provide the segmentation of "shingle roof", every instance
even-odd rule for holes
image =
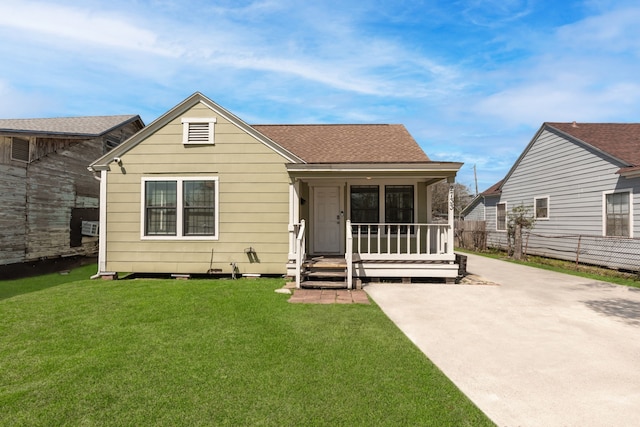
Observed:
[[[252,125],[252,127],[308,163],[406,163],[429,162],[430,160],[402,124],[383,124],[379,125],[363,124],[339,124],[337,125]]]
[[[485,196],[492,196],[501,194],[501,188],[500,188],[504,180],[500,180],[484,191],[480,193],[480,195]]]
[[[627,163],[629,167],[636,167],[640,166],[640,123],[551,123],[549,122],[545,124],[572,136],[622,161]]]
[[[102,135],[119,126],[125,123],[140,118],[136,115],[116,115],[112,116],[95,116],[48,118],[16,119],[0,119],[0,132],[27,133],[34,133],[64,135],[70,135],[94,137]]]

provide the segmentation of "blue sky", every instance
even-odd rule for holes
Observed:
[[[315,0],[82,0],[3,0],[0,4],[0,118],[125,114],[139,114],[147,124],[197,90],[252,124],[281,123],[403,123],[432,159],[465,162],[457,181],[474,189],[473,168],[476,164],[480,192],[502,178],[544,121],[613,122],[639,122],[640,96],[640,6],[637,1],[581,0]]]

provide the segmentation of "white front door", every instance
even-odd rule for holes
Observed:
[[[313,248],[315,254],[336,254],[340,252],[341,247],[340,242],[342,217],[340,206],[340,187],[336,186],[329,187],[314,187],[314,204],[313,208],[314,216],[313,221],[314,239]]]

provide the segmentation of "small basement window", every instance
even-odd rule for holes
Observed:
[[[214,144],[214,126],[216,122],[216,118],[182,118],[183,130],[183,144]]]
[[[28,163],[30,160],[30,145],[29,140],[21,138],[14,137],[12,139],[11,152],[11,156],[12,160],[14,160]]]

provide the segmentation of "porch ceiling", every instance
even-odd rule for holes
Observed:
[[[299,178],[408,178],[416,178],[429,181],[436,181],[441,179],[455,177],[458,171],[464,163],[457,162],[430,162],[426,163],[357,163],[307,164],[287,164],[287,170],[292,177]]]

